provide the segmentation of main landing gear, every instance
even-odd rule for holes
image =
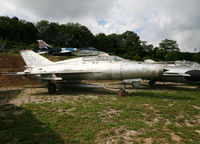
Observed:
[[[122,87],[119,92],[119,96],[122,97],[126,95],[126,90],[125,92],[126,84],[127,83],[122,83]]]
[[[154,80],[150,80],[149,83],[150,86],[154,85],[156,81]]]
[[[53,83],[49,81],[48,84],[48,93],[50,94],[54,94],[56,92],[56,88],[57,88],[55,83]]]

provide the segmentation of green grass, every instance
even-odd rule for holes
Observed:
[[[58,102],[54,102],[32,103],[25,104],[19,107],[9,104],[0,107],[1,114],[0,125],[0,143],[99,143],[104,143],[108,142],[119,143],[124,143],[128,142],[141,143],[145,142],[150,137],[152,143],[200,143],[200,135],[197,130],[200,130],[200,92],[176,90],[170,91],[164,90],[160,91],[156,90],[139,90],[134,93],[130,93],[125,97],[121,98],[115,94],[109,94],[105,95],[100,93],[90,97],[84,96],[78,97],[74,96]]]

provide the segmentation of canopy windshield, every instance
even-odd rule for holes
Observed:
[[[85,57],[84,56],[83,61],[124,61],[126,60],[122,58],[117,56],[93,56],[89,57]]]

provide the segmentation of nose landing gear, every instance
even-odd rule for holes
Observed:
[[[150,86],[153,86],[154,85],[156,81],[154,80],[150,80],[149,83]]]

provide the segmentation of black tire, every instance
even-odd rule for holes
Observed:
[[[150,87],[151,86],[155,84],[155,81],[154,80],[150,80],[149,83]]]
[[[56,85],[53,83],[49,83],[48,86],[48,93],[50,94],[54,94],[56,91]]]

